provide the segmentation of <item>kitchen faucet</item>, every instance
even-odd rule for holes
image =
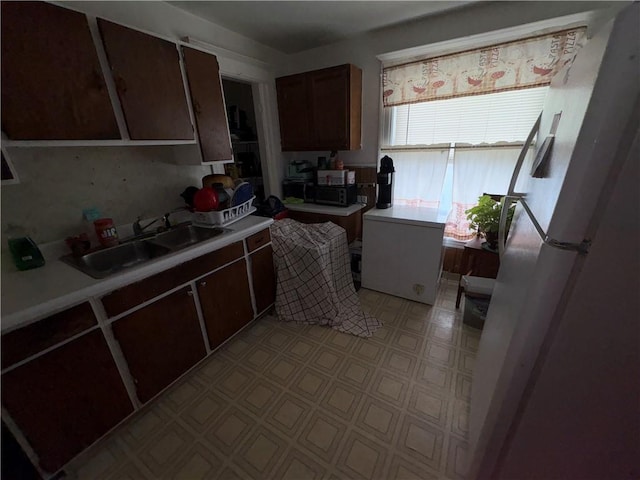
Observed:
[[[143,234],[145,230],[157,222],[161,220],[165,225],[158,227],[157,231],[162,231],[171,228],[171,224],[169,220],[169,216],[173,213],[183,210],[187,210],[187,207],[178,207],[163,215],[151,221],[145,225],[141,227],[140,222],[141,219],[139,215],[137,219],[132,225],[133,229],[134,235],[139,235]]]

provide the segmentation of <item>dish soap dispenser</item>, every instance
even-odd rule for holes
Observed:
[[[14,263],[19,270],[27,270],[43,266],[45,263],[44,257],[35,243],[29,236],[17,238],[8,239],[8,244]]]

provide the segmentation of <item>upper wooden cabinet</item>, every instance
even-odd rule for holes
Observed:
[[[220,78],[217,58],[213,55],[187,47],[182,47],[183,55],[193,110],[195,118],[203,160],[207,162],[229,160],[233,158],[233,154]]]
[[[353,65],[347,64],[339,66],[283,77],[276,79],[282,151],[340,150],[355,150],[361,148],[361,109],[362,71]]]
[[[194,134],[190,119],[176,44],[99,18],[98,24],[126,121],[129,135],[132,140],[169,140],[194,139]]]
[[[2,128],[10,140],[94,140],[119,139],[120,135],[98,58],[85,15],[43,2],[1,2],[1,71]]]

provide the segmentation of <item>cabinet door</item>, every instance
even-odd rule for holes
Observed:
[[[320,148],[340,150],[348,149],[349,137],[349,73],[348,69],[340,67],[316,71],[309,74],[310,90],[310,100],[314,138],[315,144]]]
[[[2,128],[11,140],[82,140],[119,139],[120,135],[101,69],[85,15],[43,2],[1,2],[1,82]]]
[[[186,71],[193,109],[197,126],[200,146],[204,162],[230,160],[233,156],[223,95],[219,73],[218,59],[213,55],[189,48],[182,47]]]
[[[1,340],[1,349],[2,367],[6,368],[37,353],[57,344],[90,328],[98,323],[89,302],[84,302],[78,305],[2,335]]]
[[[348,244],[361,237],[362,223],[362,215],[361,211],[355,212],[348,216],[341,216],[299,211],[289,210],[289,217],[299,222],[308,224],[330,222],[340,226],[346,230]]]
[[[211,349],[218,346],[253,319],[253,312],[245,260],[242,259],[204,278],[198,282],[198,293],[203,313],[209,341]]]
[[[138,397],[143,403],[148,401],[205,356],[205,347],[191,289],[188,286],[112,323],[115,338],[119,342],[135,383]]]
[[[273,262],[273,251],[271,245],[269,245],[251,254],[251,262],[253,285],[255,299],[256,303],[257,313],[261,313],[275,302],[276,286],[276,281]]]
[[[40,465],[45,471],[54,472],[104,434],[134,410],[105,340],[100,330],[96,329],[29,362],[2,375],[2,403],[7,410],[38,456]]]
[[[98,18],[98,23],[128,128],[130,138],[136,140],[193,139],[194,135],[189,115],[176,44]]]
[[[311,122],[308,94],[308,79],[306,74],[300,74],[276,79],[276,83],[281,140],[281,147],[283,151],[292,151],[308,149],[311,142]]]

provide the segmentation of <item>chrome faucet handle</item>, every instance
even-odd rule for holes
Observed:
[[[141,218],[142,217],[138,216],[136,221],[134,222],[132,226],[134,234],[135,235],[139,235],[143,233],[143,230],[140,224]]]

